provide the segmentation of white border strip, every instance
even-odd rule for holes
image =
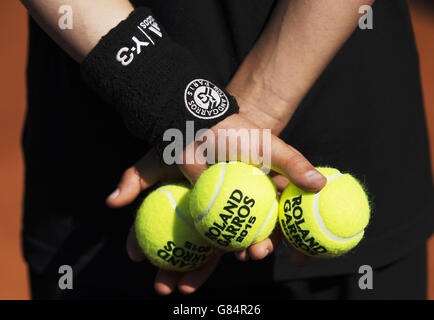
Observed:
[[[195,229],[195,228],[191,222],[187,219],[179,209],[171,193],[167,190],[159,190],[159,192],[165,193],[168,197],[176,213],[180,219],[181,219],[189,226],[193,229]]]
[[[207,208],[202,214],[202,215],[197,218],[196,221],[199,222],[208,214],[215,201],[215,200],[219,193],[223,183],[225,175],[227,163],[223,163],[221,170],[219,181],[217,186],[215,190],[214,191],[213,195]]]
[[[318,225],[323,232],[330,238],[335,241],[340,242],[347,242],[352,240],[360,236],[363,232],[363,230],[357,234],[351,237],[347,238],[342,238],[335,235],[328,230],[325,224],[319,211],[319,200],[321,192],[320,190],[319,192],[315,194],[314,199],[313,208],[316,220],[317,220]],[[341,174],[343,173],[339,173],[329,178],[327,178],[327,184],[343,175]]]

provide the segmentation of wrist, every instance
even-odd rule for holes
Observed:
[[[273,134],[279,134],[288,123],[296,109],[297,105],[287,97],[282,97],[276,89],[277,86],[281,86],[261,68],[253,68],[258,65],[246,60],[228,85],[227,90],[237,99],[239,106],[239,113],[262,128],[267,129],[271,129]],[[286,85],[284,89],[289,90],[289,85]]]
[[[138,8],[126,19],[104,36],[82,63],[81,68],[84,81],[109,103],[115,106],[122,115],[129,130],[136,136],[154,146],[161,154],[173,136],[175,129],[185,134],[187,121],[193,121],[195,131],[211,127],[230,115],[239,112],[236,100],[208,78],[193,56],[188,50],[172,41],[155,19],[149,9]]]

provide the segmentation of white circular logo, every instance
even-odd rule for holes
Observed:
[[[187,85],[184,96],[185,100],[185,104],[190,113],[199,118],[204,119],[211,119],[219,117],[225,113],[229,107],[229,101],[225,93],[218,87],[209,81],[202,79],[197,79],[192,81]]]

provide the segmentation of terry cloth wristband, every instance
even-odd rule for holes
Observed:
[[[114,105],[121,114],[129,130],[139,138],[156,147],[160,154],[170,141],[163,141],[163,135],[166,129],[179,129],[185,135],[187,121],[194,121],[194,131],[210,128],[231,114],[238,113],[237,101],[215,82],[210,80],[199,67],[191,53],[171,40],[160,24],[157,23],[149,9],[141,7],[137,9],[125,20],[103,37],[82,63],[81,70],[85,82],[109,103]]]

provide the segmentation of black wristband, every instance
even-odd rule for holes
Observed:
[[[165,130],[173,128],[186,132],[186,121],[194,121],[194,131],[210,128],[228,116],[238,112],[238,106],[235,99],[204,74],[189,51],[170,40],[167,34],[155,20],[148,8],[137,8],[129,17],[105,35],[82,63],[81,70],[85,82],[102,96],[108,103],[113,104],[122,115],[127,126],[132,133],[155,147],[161,153],[168,142],[162,141]]]

